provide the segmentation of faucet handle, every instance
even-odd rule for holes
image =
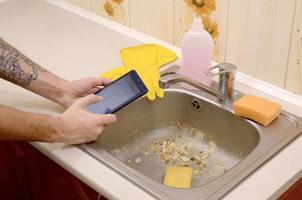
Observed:
[[[217,75],[228,74],[227,76],[230,77],[235,78],[236,70],[236,66],[234,64],[228,63],[224,62],[226,63],[220,63],[212,67],[208,70],[207,75],[211,76],[212,77]],[[216,72],[211,71],[218,68],[219,70],[220,71]]]
[[[226,96],[228,100],[231,100],[233,96],[234,82],[235,77],[236,73],[236,67],[234,64],[228,63],[220,63],[214,66],[209,69],[207,74],[212,77],[218,75],[219,75],[219,79],[218,88],[219,92],[220,92],[225,96]],[[211,71],[215,69],[217,68],[220,70],[217,72],[213,72]]]

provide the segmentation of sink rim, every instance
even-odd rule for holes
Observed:
[[[200,188],[204,188],[204,186],[191,188],[187,189],[174,189],[159,183],[155,181],[148,177],[146,179],[141,177],[142,176],[146,177],[140,173],[124,163],[113,156],[108,152],[104,150],[97,151],[92,148],[86,144],[82,144],[77,146],[85,152],[116,172],[127,180],[155,198],[158,199],[174,199],[174,198],[160,189],[162,187],[169,191],[169,193],[177,192],[185,196],[189,195],[193,193],[203,194],[202,192],[198,191]],[[276,145],[266,151],[267,152],[262,153],[262,156],[252,162],[248,162],[244,159],[239,163],[233,167],[227,172],[217,178],[218,179],[228,174],[232,171],[236,171],[240,164],[244,163],[249,165],[239,172],[236,176],[232,177],[229,181],[210,195],[207,199],[215,199],[219,198],[227,193],[242,181],[246,178],[255,170],[265,163],[266,160],[283,148],[278,146],[284,146],[291,141],[294,137],[289,136],[282,140]],[[213,184],[217,180],[215,179],[205,185]],[[257,150],[258,144],[253,151]],[[253,152],[246,156],[250,157]]]
[[[302,122],[301,118],[282,110],[280,117],[286,119],[294,124],[295,124],[295,130],[290,129],[289,134],[281,134],[282,136],[277,142],[267,141],[271,138],[267,136],[272,132],[271,127],[265,127],[247,119],[243,119],[253,127],[257,129],[259,136],[258,142],[253,150],[241,161],[225,173],[202,186],[186,189],[177,189],[166,186],[155,181],[150,178],[145,176],[140,173],[116,158],[105,150],[96,151],[92,146],[94,144],[84,144],[77,146],[98,160],[140,188],[154,197],[160,199],[173,199],[177,196],[184,197],[194,194],[194,196],[203,195],[208,199],[215,199],[220,197],[228,192],[243,180],[251,173],[263,164],[269,158],[281,149],[288,143],[302,132]],[[180,87],[177,84],[164,91],[170,91],[183,92],[194,97],[201,99],[234,114],[234,112],[231,106],[219,103],[215,98],[208,95],[201,91],[189,91]],[[210,189],[214,187],[215,185],[216,189]],[[210,193],[205,192],[210,190]]]
[[[249,136],[253,141],[249,146],[249,148],[246,148],[238,146],[238,147],[226,136],[225,140],[218,135],[212,134],[208,131],[210,140],[215,142],[220,150],[224,151],[226,146],[231,147],[231,148],[226,151],[229,155],[238,156],[238,162],[231,164],[231,167],[229,166],[227,171],[228,171],[236,166],[250,154],[251,154],[260,142],[260,131],[254,122],[240,118],[234,115],[234,113],[229,110],[221,108],[215,105],[210,102],[210,104],[223,112],[227,113],[225,117],[231,116],[230,122],[235,120],[240,123],[240,127],[242,126],[248,128]],[[129,138],[121,143],[118,142],[115,144],[114,136],[110,137],[105,139],[103,143],[99,144],[97,142],[93,145],[95,149],[100,148],[104,145],[104,150],[109,152],[109,154],[113,156],[113,161],[119,161],[123,162],[128,166],[130,165],[124,160],[117,159],[115,155],[111,153],[112,149],[123,149],[123,144],[127,144]],[[170,98],[163,104],[170,104],[169,100],[179,97],[180,102],[189,100],[190,101],[195,99],[200,101],[202,107],[206,106],[204,100],[191,94],[181,90],[170,89],[166,91],[166,95],[171,95]],[[201,183],[196,183],[192,188],[196,187],[198,188],[211,182],[227,173],[226,172],[213,177],[208,180]],[[149,174],[145,175],[143,171],[138,170],[139,173],[158,182],[162,184],[162,183],[158,178],[154,178]],[[105,133],[109,135],[114,134],[114,130],[115,131],[125,130],[118,128]],[[168,119],[163,121],[174,124],[177,120],[176,121]],[[140,107],[146,102],[146,98],[140,100],[143,101]],[[239,141],[240,141],[248,136],[240,136]],[[191,112],[200,112],[198,111],[192,111],[189,109],[187,115]],[[195,127],[191,124],[186,124],[189,122],[185,122],[184,124]],[[231,126],[229,130],[232,131],[234,127]],[[161,138],[156,138],[160,140],[166,137],[164,136]],[[152,116],[152,109],[151,107],[150,111]],[[123,113],[124,118],[127,114]],[[146,125],[140,128],[146,128]],[[129,167],[134,169],[136,168],[131,166]],[[196,122],[200,119],[196,118]],[[184,113],[177,113],[181,115]],[[114,144],[112,145],[105,145],[107,144]],[[159,121],[155,121],[156,124]],[[101,140],[103,135],[102,135],[100,139]],[[231,150],[230,152],[227,151]],[[156,101],[155,104],[156,107]],[[151,125],[152,128],[152,122]]]

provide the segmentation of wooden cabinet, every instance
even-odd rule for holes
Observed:
[[[302,198],[302,178],[299,180],[292,186],[282,195],[277,199],[279,200],[301,200]]]
[[[79,180],[57,164],[25,142],[0,142],[0,199],[14,199],[18,200],[20,199],[41,200],[39,199],[48,200],[72,199],[75,200],[89,200],[106,199],[101,197],[99,199],[99,194]]]
[[[0,199],[21,199],[23,198],[28,199],[32,199],[34,198],[32,190],[34,185],[28,184],[32,182],[31,181],[29,166],[27,162],[28,159],[26,157],[25,152],[20,146],[15,143],[9,143],[1,142],[0,149],[0,161],[1,165],[0,168]],[[30,154],[27,155],[30,156]]]

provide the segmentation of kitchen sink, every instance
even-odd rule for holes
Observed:
[[[80,148],[124,177],[157,199],[219,199],[269,158],[302,132],[302,120],[298,117],[283,111],[279,117],[266,127],[260,125],[252,121],[234,115],[231,103],[225,104],[220,102],[214,97],[201,91],[184,90],[179,84],[174,84],[164,91],[166,96],[150,102],[145,96],[116,113],[119,121],[109,126],[105,130],[94,143],[79,145]],[[163,184],[165,169],[167,165],[189,166],[193,168],[192,188],[187,189],[180,189],[167,186]],[[235,100],[242,95],[235,92]]]

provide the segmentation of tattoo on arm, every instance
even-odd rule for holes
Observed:
[[[46,72],[46,70],[32,61],[16,49],[4,41],[0,38],[0,77],[24,87],[28,86],[32,81],[37,79],[39,72]]]

